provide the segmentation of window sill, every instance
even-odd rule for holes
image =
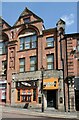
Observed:
[[[55,47],[53,46],[51,47],[45,47],[45,49],[51,49]]]
[[[37,49],[37,47],[35,48],[25,49],[17,51],[17,52],[21,52],[33,50]]]

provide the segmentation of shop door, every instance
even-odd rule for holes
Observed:
[[[75,98],[76,110],[79,111],[79,90],[75,90]]]
[[[52,107],[56,108],[56,90],[48,90],[47,93],[47,107]]]

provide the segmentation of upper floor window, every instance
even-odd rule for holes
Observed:
[[[30,18],[28,17],[29,18],[24,18],[24,23],[29,23],[30,22]]]
[[[52,55],[47,55],[47,69],[54,69],[54,54],[50,54]]]
[[[3,74],[6,74],[7,66],[7,61],[5,60],[6,61],[2,61],[2,68]]]
[[[19,61],[19,70],[20,72],[24,72],[25,70],[25,58],[20,58]]]
[[[46,46],[49,47],[54,47],[54,37],[47,37],[46,40]]]
[[[37,40],[36,35],[32,35],[34,36],[29,36],[21,38],[20,39],[20,50],[28,49],[35,48],[36,48],[36,42]]]
[[[30,56],[30,71],[35,71],[37,67],[37,61],[36,56],[32,56],[31,58]]]
[[[0,42],[0,54],[3,54],[7,53],[7,42]]]

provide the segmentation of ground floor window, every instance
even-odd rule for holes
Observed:
[[[27,96],[27,100],[25,101],[30,102],[31,102],[31,96]]]
[[[20,90],[18,90],[17,93],[17,100],[20,101]]]
[[[22,98],[22,102],[31,102],[31,96],[25,95],[21,96]]]
[[[22,96],[22,102],[26,102],[26,96]]]
[[[33,89],[33,101],[36,101],[36,89]]]

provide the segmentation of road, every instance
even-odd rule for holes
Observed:
[[[58,113],[54,113],[54,114],[53,113],[52,114],[49,114],[50,112],[48,113],[35,112],[36,111],[28,110],[28,109],[18,109],[18,108],[4,107],[2,108],[2,120],[20,120],[21,119],[21,120],[76,120],[76,118],[73,118],[70,116],[70,118],[61,118],[62,116],[59,114],[58,117],[57,116]],[[55,114],[56,114],[56,115],[55,115],[56,117],[52,117],[52,114],[54,115]],[[0,113],[1,113],[1,110],[0,110]],[[67,115],[66,116],[67,116]]]

